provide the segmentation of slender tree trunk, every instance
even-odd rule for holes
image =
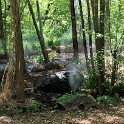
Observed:
[[[100,34],[102,35],[99,39],[99,43],[97,44],[99,44],[97,56],[98,60],[98,64],[99,76],[99,94],[102,95],[103,95],[103,94],[104,90],[103,92],[104,87],[105,77],[104,78],[105,74],[105,66],[104,51],[105,40],[104,37],[104,26],[105,12],[105,0],[100,0]]]
[[[5,55],[7,55],[7,51],[6,44],[4,37],[4,32],[3,23],[3,19],[2,14],[3,16],[2,9],[2,4],[1,0],[0,1],[0,42],[2,43],[2,47]]]
[[[95,20],[94,17],[95,8],[94,4],[94,0],[89,0],[91,1],[91,5],[93,17],[93,20]]]
[[[6,40],[6,15],[7,11],[6,13],[7,8],[7,4],[6,0],[4,0],[5,9],[4,10],[4,37]]]
[[[88,24],[89,28],[89,43],[90,51],[90,55],[91,61],[92,69],[95,70],[94,65],[93,55],[92,44],[92,34],[91,21],[90,8],[89,0],[87,0],[87,6],[88,16],[88,20],[89,26]]]
[[[112,75],[111,80],[111,84],[113,87],[115,83],[117,78],[116,79],[117,66],[117,50],[114,50],[112,53],[113,58],[112,63]]]
[[[14,38],[14,40],[13,38],[15,44],[16,60],[16,80],[17,94],[17,98],[18,102],[24,102],[25,98],[24,91],[24,53],[23,46],[22,35],[21,30],[20,11],[20,7],[19,0],[10,0],[10,6],[13,22]]]
[[[73,46],[74,54],[74,58],[78,59],[78,45],[77,36],[76,23],[76,17],[75,13],[74,0],[70,0],[70,6],[71,14],[72,28],[72,34]]]
[[[49,59],[48,54],[46,50],[44,39],[43,35],[41,35],[39,30],[38,27],[37,23],[36,22],[35,16],[33,11],[32,6],[30,2],[30,0],[26,0],[28,1],[28,5],[30,13],[32,17],[32,18],[36,31],[40,44],[41,49],[44,57],[45,63],[49,62]],[[41,28],[43,27],[39,27]],[[42,30],[43,29],[41,29],[41,30]]]
[[[46,20],[47,20],[47,17],[49,13],[51,4],[49,3],[47,6],[47,10],[45,12],[45,17],[43,21],[43,25],[44,25]]]
[[[88,55],[87,47],[86,38],[85,32],[84,21],[83,16],[82,5],[81,0],[79,0],[80,13],[81,21],[82,28],[83,36],[83,41],[84,51],[86,62],[87,69],[89,69]]]
[[[105,34],[106,38],[105,43],[105,48],[108,49],[112,46],[109,45],[111,44],[110,41],[111,43],[110,34],[110,6],[111,0],[106,0],[105,5]]]
[[[38,1],[36,1],[37,10],[39,23],[40,31],[41,39],[43,48],[42,46],[42,49],[44,50],[42,50],[44,54],[46,64],[49,60],[48,55],[46,49],[44,38],[43,34],[42,21],[40,14],[40,9]]]
[[[116,82],[117,76],[116,74],[118,70],[117,56],[118,51],[119,49],[117,43],[118,45],[118,39],[119,41],[118,36],[119,27],[120,27],[118,23],[116,26],[116,43],[113,50],[111,50],[112,56],[112,72],[111,76],[112,74],[111,80],[111,84],[113,87]],[[118,20],[122,17],[122,13],[121,10],[123,9],[122,6],[122,1],[121,0],[117,1],[119,2],[118,5],[118,14],[117,21],[120,21]]]
[[[3,36],[3,25],[2,12],[2,5],[1,0],[0,1],[0,37],[2,40]]]

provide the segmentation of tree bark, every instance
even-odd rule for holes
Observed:
[[[100,36],[99,41],[98,46],[99,44],[97,56],[98,60],[98,64],[99,76],[99,87],[98,85],[99,89],[99,95],[103,95],[104,91],[103,92],[104,87],[105,77],[104,78],[105,74],[105,66],[104,51],[105,40],[104,37],[104,25],[105,11],[105,0],[100,0],[100,30],[101,38]]]
[[[74,54],[74,58],[78,59],[78,45],[77,36],[76,23],[76,17],[75,13],[74,0],[70,0],[70,6],[71,14],[72,28],[72,34],[73,46]]]
[[[4,37],[4,32],[3,23],[3,19],[2,14],[3,16],[2,9],[2,4],[1,0],[0,1],[0,42],[2,43],[2,47],[5,55],[7,55],[7,51],[6,44]]]
[[[84,51],[86,62],[86,66],[88,70],[89,68],[88,55],[87,47],[86,38],[85,32],[84,21],[83,16],[82,5],[81,0],[79,0],[80,13],[81,21],[82,28],[83,36],[83,41]]]
[[[105,31],[107,35],[107,37],[106,42],[110,42],[110,35],[109,37],[110,31],[110,0],[106,0],[106,7],[105,5],[106,9],[105,13],[106,15],[106,19],[105,23],[106,23],[105,27]]]
[[[91,24],[92,26],[91,19],[91,10],[89,0],[87,0],[87,6],[88,16],[88,20],[89,26],[88,24],[89,28],[89,43],[90,51],[90,55],[91,61],[92,69],[95,70],[94,64],[93,55],[92,42],[92,31]]]
[[[112,53],[112,58],[113,56],[112,61],[112,75],[111,80],[111,84],[113,87],[115,83],[117,78],[116,76],[117,68],[117,50],[113,50]]]
[[[30,0],[26,0],[28,1],[28,5],[30,13],[32,17],[33,22],[35,27],[36,32],[39,40],[41,49],[44,57],[45,63],[49,62],[49,59],[48,54],[46,50],[44,39],[43,35],[41,35],[39,29],[38,30],[38,25],[37,25],[35,17],[32,6],[30,2]],[[39,27],[41,28],[43,27]],[[43,29],[41,29],[41,30],[42,30]]]
[[[97,61],[98,77],[98,85],[99,95],[102,95],[104,91],[103,92],[104,86],[105,77],[104,79],[105,72],[105,66],[104,51],[104,46],[105,42],[104,37],[104,26],[105,10],[105,0],[100,0],[100,23],[98,20],[98,0],[91,0],[91,3],[93,15],[94,26],[95,36],[95,42],[97,57]],[[100,38],[98,34],[102,35],[100,36]]]
[[[3,25],[2,12],[2,5],[1,0],[0,1],[0,37],[2,40],[3,36]]]
[[[24,91],[24,56],[23,43],[22,38],[21,27],[21,23],[20,18],[21,20],[20,13],[20,9],[19,0],[10,0],[10,5],[11,13],[13,21],[14,38],[14,40],[13,38],[15,46],[16,58],[16,80],[17,94],[17,98],[18,102],[24,102],[25,98]]]

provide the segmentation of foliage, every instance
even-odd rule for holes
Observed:
[[[50,59],[53,59],[57,57],[56,53],[55,52],[51,52],[49,55]]]
[[[43,104],[37,101],[33,100],[31,102],[27,104],[25,108],[21,108],[10,106],[8,107],[4,106],[0,108],[0,115],[12,115],[19,114],[24,112],[33,113],[31,112],[36,112],[43,108]]]
[[[120,96],[124,96],[124,82],[123,82],[116,84],[113,88],[113,92],[119,94]]]
[[[29,104],[28,102],[26,109],[27,107],[27,112],[37,112],[39,109],[43,107],[43,104],[34,100],[32,100]]]
[[[75,94],[66,94],[56,99],[57,104],[58,102],[62,102],[70,99],[73,99],[79,96],[83,96],[86,95],[82,93],[79,93]]]
[[[98,97],[97,96],[97,101],[103,103],[113,104],[116,103],[120,102],[121,100],[118,95],[117,93],[116,96],[117,97],[111,97],[106,95]]]
[[[35,56],[33,59],[34,62],[37,63],[42,63],[44,60],[43,55],[37,55],[39,56]]]
[[[0,108],[0,115],[13,115],[22,113],[24,111],[22,109],[11,107],[4,107]]]
[[[84,80],[84,84],[85,88],[90,89],[97,89],[98,87],[97,83],[98,81],[98,76],[95,71],[94,73],[94,70],[90,69],[89,69],[88,72],[88,77]]]

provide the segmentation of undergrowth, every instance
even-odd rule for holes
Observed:
[[[79,96],[85,96],[87,94],[78,93],[76,94],[65,94],[62,96],[56,99],[57,104],[58,102],[62,102],[70,99],[73,99]]]
[[[97,97],[97,101],[101,103],[113,104],[118,103],[122,100],[120,98],[117,94],[115,97],[111,97],[107,95],[102,95],[104,96]]]

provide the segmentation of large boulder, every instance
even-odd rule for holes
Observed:
[[[77,74],[73,74],[73,72],[71,71],[59,71],[58,73],[57,71],[55,75],[53,75],[47,76],[42,79],[39,79],[38,83],[33,87],[35,87],[35,91],[42,91],[50,93],[62,93],[62,94],[66,93],[70,93],[72,91],[74,93],[81,87],[82,81],[83,80],[78,79]],[[73,79],[72,77],[70,81],[70,76],[73,76]],[[71,80],[74,79],[74,81]]]
[[[34,86],[35,88],[34,87],[34,92],[39,92],[37,91],[41,92],[43,91],[49,93],[60,93],[62,94],[67,93],[71,91],[70,86],[68,80],[68,78],[62,74],[65,72],[60,72],[57,74],[53,75],[44,77],[43,79],[39,80],[39,82]]]

